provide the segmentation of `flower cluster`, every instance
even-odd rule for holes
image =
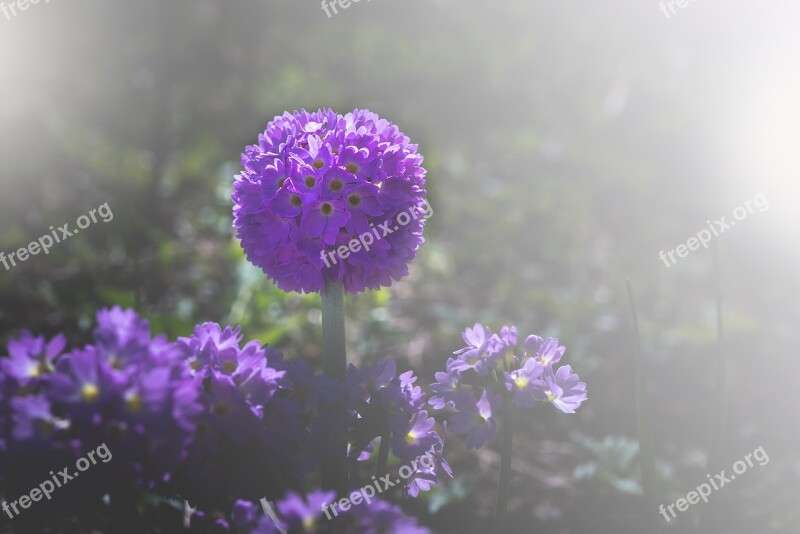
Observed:
[[[144,513],[135,509],[145,503],[153,505],[169,498],[187,501],[201,510],[192,525],[195,532],[278,532],[264,520],[237,522],[244,512],[241,503],[283,499],[278,506],[284,525],[305,524],[310,520],[301,498],[290,491],[301,491],[318,467],[326,434],[364,428],[363,421],[382,431],[391,428],[401,437],[392,448],[400,458],[412,458],[430,452],[441,458],[442,441],[433,429],[434,422],[422,408],[426,401],[411,372],[396,376],[393,361],[360,370],[352,366],[346,384],[316,374],[305,362],[284,359],[280,353],[254,340],[243,345],[240,329],[208,323],[197,326],[191,336],[172,342],[161,336],[152,336],[148,323],[132,311],[115,308],[98,312],[93,344],[67,351],[65,337],[59,334],[50,341],[25,333],[8,343],[8,357],[0,357],[0,500],[29,492],[53,469],[68,465],[102,442],[114,453],[113,461],[81,478],[82,487],[41,505],[43,514],[25,514],[15,519],[16,526],[34,531],[80,521],[80,531],[135,529],[131,521],[142,521],[141,531],[161,523],[160,507]],[[414,523],[404,519],[396,507],[378,502],[342,516],[330,532],[421,532]],[[407,494],[415,494],[436,481],[436,470],[447,463],[442,460],[429,469],[423,467],[408,480]],[[351,408],[343,421],[329,421],[320,416],[322,406],[333,402]],[[163,527],[168,530],[180,513],[175,510]],[[372,450],[368,439],[359,450]]]
[[[533,408],[538,402],[550,403],[562,412],[573,413],[587,399],[586,386],[568,365],[556,368],[565,351],[556,338],[543,338],[533,335],[527,337],[524,343],[524,351],[521,357],[515,354],[518,343],[517,327],[504,326],[499,333],[493,334],[489,328],[478,323],[472,328],[466,328],[462,335],[465,346],[454,353],[457,357],[448,359],[445,372],[436,372],[436,382],[430,385],[433,395],[428,403],[437,410],[448,408],[456,410],[449,416],[450,430],[465,437],[468,447],[477,449],[495,438],[503,396],[509,396],[514,406],[525,409]]]
[[[405,464],[414,463],[415,473],[409,477],[404,489],[405,494],[416,498],[420,491],[427,491],[438,482],[438,474],[443,471],[452,477],[452,470],[442,456],[444,440],[435,429],[436,422],[425,409],[427,397],[420,387],[415,385],[417,379],[411,370],[397,376],[395,360],[382,360],[375,364],[359,369],[351,365],[348,372],[346,384],[351,396],[347,403],[354,413],[352,445],[353,456],[360,460],[367,460],[374,450],[372,443],[377,437],[381,437],[381,446],[386,447]],[[427,467],[414,461],[426,455],[435,460]]]
[[[327,281],[342,281],[346,290],[353,293],[388,286],[408,273],[407,266],[423,242],[424,219],[416,218],[405,225],[379,230],[380,224],[395,220],[400,212],[421,213],[425,201],[425,172],[417,147],[393,124],[366,110],[357,110],[342,116],[329,109],[310,113],[304,110],[276,117],[259,137],[258,144],[247,147],[242,155],[243,171],[235,178],[233,198],[234,227],[249,261],[260,268],[285,291],[319,292]],[[359,235],[371,232],[379,236],[370,247],[361,248],[327,268],[322,257],[328,250],[348,244]]]
[[[253,340],[240,348],[241,330],[206,322],[196,327],[192,337],[178,339],[177,344],[190,371],[201,409],[196,419],[197,437],[188,448],[188,455],[181,476],[182,495],[202,507],[219,505],[219,494],[255,499],[265,495],[272,499],[282,496],[288,487],[297,487],[313,463],[309,449],[308,429],[309,417],[304,407],[309,393],[305,385],[315,386],[313,372],[309,367],[284,360],[281,354]]]
[[[27,489],[47,472],[42,466],[57,466],[74,460],[87,450],[105,442],[114,451],[115,461],[108,467],[122,487],[154,488],[169,480],[172,469],[185,455],[185,450],[195,430],[194,420],[199,410],[196,390],[175,346],[162,337],[151,337],[147,324],[134,313],[116,308],[98,313],[93,344],[64,353],[66,339],[60,335],[49,341],[26,333],[8,343],[9,358],[0,360],[0,397],[6,414],[0,428],[0,441],[4,450],[0,457],[0,472],[4,473],[3,491],[12,494]]]
[[[344,512],[338,512],[335,517],[327,518],[322,510],[336,499],[335,492],[315,490],[304,495],[292,492],[275,504],[275,518],[265,516],[258,504],[243,500],[237,501],[232,515],[234,527],[240,532],[246,532],[250,534],[276,534],[280,532],[326,534],[380,534],[384,533],[409,534],[426,534],[428,530],[418,525],[416,521],[403,515],[400,508],[379,499],[373,500],[369,505],[355,506]]]

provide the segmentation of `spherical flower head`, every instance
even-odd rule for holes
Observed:
[[[258,144],[246,147],[242,157],[243,169],[233,183],[234,225],[247,258],[285,291],[320,292],[327,281],[342,281],[346,291],[354,293],[386,286],[408,274],[408,265],[424,240],[422,234],[426,215],[430,215],[430,207],[425,197],[425,171],[417,147],[393,124],[366,110],[340,115],[328,109],[310,113],[303,110],[276,117],[259,137]]]

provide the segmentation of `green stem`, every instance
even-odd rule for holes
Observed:
[[[630,308],[632,314],[635,338],[635,397],[638,437],[639,441],[641,471],[645,505],[645,513],[644,520],[646,525],[649,529],[657,519],[657,483],[655,463],[655,455],[649,410],[646,394],[643,367],[643,363],[638,315],[633,292],[630,280],[626,280]]]
[[[723,315],[722,292],[722,277],[719,247],[716,242],[712,245],[713,253],[713,272],[717,319],[717,349],[714,356],[713,400],[710,425],[708,469],[711,472],[719,471],[726,456],[725,440],[726,432],[727,406],[727,364],[724,345],[725,341]],[[716,529],[720,511],[724,501],[715,501],[710,507],[705,507],[700,519],[700,527],[706,531]]]
[[[718,246],[715,242],[713,246],[716,309],[717,315],[717,335],[718,339],[714,374],[713,397],[716,401],[714,419],[711,426],[712,430],[709,464],[710,468],[715,469],[721,466],[724,457],[725,431],[725,426],[727,414],[727,365],[724,347],[724,333],[720,252]]]
[[[390,446],[389,442],[390,438],[390,432],[387,431],[381,438],[379,449],[378,462],[376,470],[376,477],[380,477],[385,476],[388,465],[388,459]]]
[[[347,362],[346,357],[344,307],[344,292],[342,283],[328,281],[321,295],[322,307],[323,346],[324,356],[324,373],[328,376],[341,380],[345,378]]]
[[[323,346],[323,370],[325,375],[343,382],[345,378],[347,364],[345,338],[344,303],[344,292],[342,282],[333,282],[327,281],[324,289],[321,294],[322,312]],[[347,456],[345,437],[332,434],[326,453],[322,460],[322,486],[327,489],[334,489],[340,492],[346,490]],[[339,413],[334,407],[328,407],[328,421],[336,421],[343,420],[345,414]]]
[[[498,493],[492,530],[493,534],[504,534],[508,531],[506,527],[507,521],[507,513],[510,490],[511,469],[513,445],[513,403],[510,395],[504,393],[503,398],[503,406],[501,456],[500,476],[498,488]]]

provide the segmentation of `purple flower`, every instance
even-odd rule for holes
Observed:
[[[424,219],[418,215],[429,210],[425,196],[425,173],[417,147],[391,123],[366,110],[340,115],[329,109],[310,113],[303,110],[276,117],[259,137],[258,144],[246,147],[241,159],[243,168],[233,183],[234,225],[248,260],[260,268],[281,288],[287,291],[319,292],[327,281],[342,281],[347,291],[353,293],[389,285],[407,274],[407,266],[423,242]],[[324,256],[361,235],[369,235],[373,245],[366,245],[346,258]],[[398,217],[403,215],[409,221],[404,225]],[[384,223],[386,230],[378,230]]]
[[[507,390],[513,394],[513,401],[516,406],[527,408],[532,408],[535,403],[535,397],[537,389],[541,382],[540,378],[544,372],[545,369],[541,363],[535,359],[530,358],[523,364],[521,368],[511,372],[504,373],[505,383]]]
[[[454,407],[459,393],[460,379],[459,373],[455,372],[435,372],[436,382],[430,385],[431,390],[435,395],[430,398],[429,403],[433,408],[439,410],[448,407]]]
[[[398,506],[377,499],[368,506],[356,506],[348,513],[355,518],[355,524],[351,529],[343,530],[331,530],[331,532],[343,532],[355,534],[381,534],[385,533],[400,534],[427,534],[429,530],[418,525],[414,518],[406,517]]]
[[[526,339],[525,344],[526,354],[537,359],[543,366],[550,368],[555,364],[559,362],[565,352],[565,347],[559,345],[559,340],[556,338],[550,338],[544,339],[538,336],[532,335]]]
[[[404,492],[407,496],[416,498],[421,491],[428,491],[438,482],[439,472],[444,471],[449,477],[453,477],[452,469],[443,456],[444,443],[444,436],[447,430],[447,421],[443,422],[444,430],[442,436],[430,451],[415,460],[416,471],[407,482],[404,488]]]
[[[470,369],[474,369],[478,374],[485,375],[490,372],[493,362],[487,360],[485,356],[492,343],[492,333],[489,327],[485,327],[479,323],[476,323],[473,328],[467,327],[461,336],[467,345],[453,353],[459,356],[457,359],[449,360],[447,368],[448,372],[454,372],[461,373]]]
[[[488,349],[489,359],[496,363],[504,360],[509,351],[514,351],[518,341],[517,328],[514,326],[503,326],[498,334],[494,334],[490,340],[490,345]]]
[[[134,362],[143,363],[147,356],[151,336],[148,323],[132,310],[126,310],[116,306],[110,309],[101,310],[97,314],[97,321],[98,325],[94,332],[95,346],[98,356],[106,360],[113,369],[122,369]]]
[[[53,371],[55,362],[61,354],[66,344],[66,338],[62,335],[58,335],[48,342],[42,337],[35,337],[25,331],[19,338],[10,340],[8,344],[9,359],[0,359],[0,371],[23,386],[40,379],[45,375]]]
[[[307,494],[305,498],[294,492],[290,492],[284,499],[277,503],[276,507],[282,518],[287,524],[290,530],[299,529],[304,529],[301,531],[311,532],[315,531],[316,524],[320,521],[323,509],[326,505],[331,503],[335,497],[335,493],[331,491],[328,492],[316,490]]]
[[[567,365],[559,368],[554,374],[551,372],[546,373],[544,379],[535,389],[535,393],[538,400],[549,402],[553,404],[556,408],[565,413],[574,413],[587,398],[586,388],[586,384],[580,381],[578,375],[573,373],[571,366]]]
[[[231,516],[233,524],[240,528],[245,528],[253,525],[257,523],[260,515],[262,515],[262,511],[257,504],[248,501],[238,500],[234,503],[234,507]]]
[[[98,412],[101,406],[110,400],[116,388],[112,377],[111,370],[107,363],[99,357],[95,349],[91,346],[84,349],[75,351],[59,360],[56,373],[49,378],[49,392],[51,397],[58,402],[83,406],[85,412]]]
[[[411,421],[399,427],[393,428],[392,445],[392,450],[400,459],[412,459],[418,457],[432,449],[441,439],[438,434],[434,431],[435,423],[435,419],[428,416],[427,411],[423,410],[413,416]]]
[[[57,418],[51,413],[51,405],[43,395],[13,398],[11,404],[14,414],[15,425],[13,432],[14,439],[23,441],[38,437],[42,439],[51,439],[53,434],[56,430],[68,428],[68,422]]]
[[[499,396],[484,390],[479,400],[471,393],[466,393],[460,396],[456,402],[457,413],[450,416],[449,420],[451,431],[465,436],[468,448],[480,448],[486,443],[494,439],[497,429],[497,422],[495,415],[502,401]]]

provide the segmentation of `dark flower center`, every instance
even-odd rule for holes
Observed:
[[[348,202],[350,206],[355,207],[359,206],[361,204],[362,200],[361,196],[358,194],[351,194],[348,198]]]
[[[337,178],[337,179],[332,180],[330,184],[330,189],[333,191],[337,192],[342,190],[344,184],[343,184],[342,180]]]
[[[347,171],[353,174],[357,174],[357,173],[359,169],[357,165],[353,163],[350,163],[346,165],[346,167]]]
[[[215,414],[221,417],[226,417],[230,414],[231,410],[229,405],[225,403],[220,403],[215,406],[213,410]]]
[[[34,421],[34,425],[37,429],[38,433],[48,435],[52,433],[55,429],[55,424],[51,421],[38,419]]]
[[[318,158],[313,162],[313,167],[318,170],[324,167],[324,161]]]
[[[290,198],[290,202],[292,206],[297,207],[301,207],[302,205],[302,201],[299,195],[295,194],[292,194]]]
[[[315,186],[316,184],[316,178],[313,176],[306,176],[304,184],[305,182],[306,187],[311,188]]]
[[[279,188],[283,187],[284,184],[286,180],[285,176],[284,178],[280,178],[277,183],[277,184]]]
[[[331,204],[327,202],[326,202],[321,205],[320,210],[322,214],[327,216],[331,214],[333,212],[333,208]]]

